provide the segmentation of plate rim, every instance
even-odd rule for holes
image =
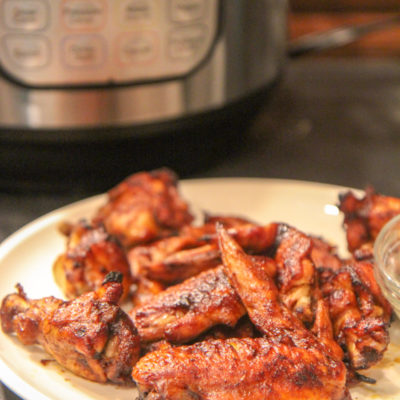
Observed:
[[[45,213],[22,226],[5,238],[0,244],[0,263],[7,251],[14,247],[19,241],[30,235],[32,231],[40,229],[43,226],[49,225],[51,221],[67,210],[81,206],[85,204],[106,199],[107,192],[104,192],[80,199]],[[305,180],[253,177],[211,177],[209,178],[202,178],[182,179],[178,181],[178,190],[180,191],[186,185],[192,185],[210,183],[217,183],[223,181],[232,183],[236,182],[241,184],[246,183],[278,184],[288,186],[312,186],[316,188],[332,190],[353,190],[355,193],[363,191],[359,189],[335,184]],[[190,205],[191,199],[185,199]]]

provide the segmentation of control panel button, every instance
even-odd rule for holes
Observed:
[[[106,4],[101,0],[64,0],[61,7],[61,14],[63,22],[68,29],[75,30],[97,30],[102,28],[106,20]]]
[[[176,29],[170,33],[169,38],[169,54],[171,58],[176,59],[186,59],[184,60],[195,58],[197,54],[204,44],[207,38],[207,34],[206,27],[201,25],[195,25],[182,28]]]
[[[153,32],[137,32],[133,33],[128,33],[119,38],[118,52],[121,63],[126,64],[133,64],[150,62],[156,58],[158,51],[158,45],[159,41],[157,35]]]
[[[221,0],[0,0],[0,72],[4,71],[5,76],[12,76],[17,82],[34,87],[54,87],[123,84],[133,85],[151,81],[170,80],[185,77],[210,55],[217,37]]]
[[[104,41],[101,37],[94,35],[87,35],[83,36],[79,35],[80,36],[73,36],[65,38],[63,43],[62,52],[65,64],[70,67],[96,67],[101,65],[105,59],[105,45]]]
[[[174,22],[191,22],[203,17],[205,15],[206,5],[207,0],[172,0],[171,5],[171,17]]]
[[[4,21],[6,28],[18,30],[29,31],[39,30],[44,28],[47,25],[49,16],[47,4],[42,0],[6,0],[3,5]]]
[[[133,23],[143,23],[150,22],[154,17],[155,12],[153,0],[124,0],[120,5],[120,22],[125,25],[130,25],[131,28]]]
[[[37,36],[13,35],[11,34],[4,37],[4,44],[8,57],[13,64],[19,67],[27,69],[33,69],[45,66],[50,61],[50,46],[48,41],[45,37]]]

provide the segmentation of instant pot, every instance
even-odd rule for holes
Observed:
[[[280,75],[286,56],[287,3],[283,0],[0,0],[0,124],[2,183],[45,181],[52,174],[60,181],[84,174],[95,176],[112,168],[137,168],[132,159],[142,156],[152,165],[150,150],[142,148],[137,155],[126,154],[128,143],[138,150],[150,139],[165,140],[158,154],[160,158],[167,142],[177,143],[182,131],[186,133],[182,148],[169,149],[169,153],[186,152],[188,143],[196,137],[192,151],[207,141],[210,150],[223,129],[237,127],[256,110]],[[146,163],[140,162],[138,168],[147,168]],[[188,162],[194,155],[186,154]]]

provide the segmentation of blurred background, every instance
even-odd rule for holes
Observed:
[[[129,143],[115,141],[100,145],[80,142],[46,147],[45,151],[36,151],[41,145],[36,143],[26,146],[0,135],[2,172],[0,179],[0,241],[30,220],[52,209],[89,195],[107,190],[128,174],[141,170],[167,166],[175,170],[181,178],[236,176],[250,176],[314,181],[363,188],[369,184],[386,193],[400,196],[400,182],[398,170],[400,149],[400,21],[395,20],[347,44],[310,52],[287,58],[276,84],[250,102],[237,105],[235,110],[220,119],[211,113],[206,124],[202,118],[189,128],[172,126],[169,134],[153,135],[150,140],[136,137]],[[360,26],[400,15],[398,0],[332,0],[328,1],[306,0],[290,0],[287,31],[289,46],[307,35],[333,30],[339,27]],[[117,155],[112,164],[106,164],[111,152]],[[36,172],[36,166],[41,166],[40,174]]]
[[[0,241],[30,220],[52,209],[89,195],[107,190],[125,176],[139,170],[167,166],[175,170],[181,178],[244,176],[307,180],[362,188],[371,184],[381,192],[400,196],[400,182],[398,170],[400,147],[400,20],[394,21],[344,45],[298,54],[285,60],[278,80],[268,92],[257,97],[255,101],[237,105],[234,111],[219,119],[211,113],[205,127],[202,119],[196,123],[197,128],[172,127],[169,134],[153,135],[150,140],[136,137],[129,144],[117,141],[99,146],[89,143],[67,143],[62,146],[47,145],[45,151],[36,152],[40,145],[36,143],[26,146],[0,136],[2,171],[0,182]],[[339,27],[360,26],[398,16],[400,8],[397,0],[332,0],[328,1],[306,0],[291,0],[289,4],[287,32],[290,46],[308,35],[333,30]],[[111,152],[118,155],[111,165],[106,163]],[[39,164],[41,168],[40,174],[34,171]]]
[[[285,72],[274,96],[268,99],[248,129],[245,142],[238,152],[202,174],[208,176],[220,175],[243,176],[249,175],[317,181],[362,188],[370,184],[380,191],[394,195],[400,195],[400,183],[398,170],[400,149],[400,24],[398,21],[383,29],[371,32],[349,44],[305,54],[288,60]],[[399,15],[400,7],[396,0],[340,0],[334,1],[290,0],[289,37],[292,42],[307,35],[343,27],[381,21]]]
[[[394,0],[365,0],[361,2],[356,0],[321,1],[311,0],[290,0],[290,6],[291,10],[289,22],[290,38],[295,39],[303,35],[336,28],[342,25],[347,25],[358,24],[381,20],[391,16],[397,16],[400,11],[400,6],[398,2]],[[314,56],[327,57],[342,57],[383,58],[398,58],[400,55],[400,47],[399,43],[400,31],[400,25],[395,25],[381,31],[374,32],[346,46],[314,54]]]

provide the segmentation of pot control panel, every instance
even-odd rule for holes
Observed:
[[[174,78],[186,75],[202,62],[210,51],[217,35],[219,4],[219,0],[0,0],[0,68],[5,75],[26,85],[53,87],[72,85],[76,86],[137,83],[155,80]]]

